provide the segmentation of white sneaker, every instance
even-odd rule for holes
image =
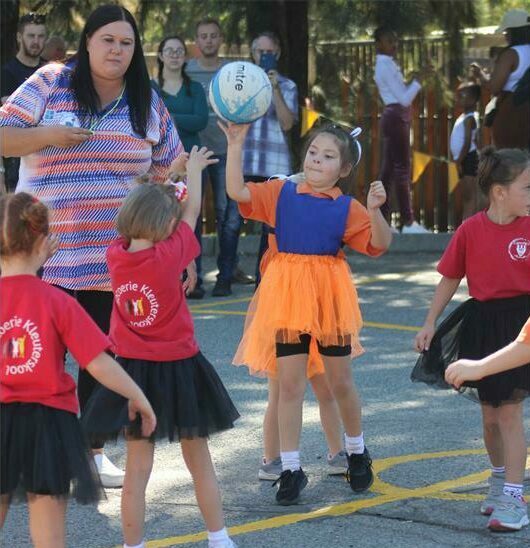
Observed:
[[[118,488],[123,486],[125,472],[114,465],[105,454],[95,454],[94,459],[101,483],[105,488]]]
[[[423,226],[418,223],[419,222],[414,221],[409,225],[404,225],[402,228],[401,233],[404,234],[424,234],[431,233],[431,231],[430,231]]]

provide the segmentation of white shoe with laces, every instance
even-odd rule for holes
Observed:
[[[101,483],[105,488],[118,488],[123,486],[125,472],[114,465],[105,454],[95,454],[94,459]]]
[[[415,221],[408,225],[404,225],[402,228],[401,233],[404,234],[425,234],[432,233],[422,225]]]

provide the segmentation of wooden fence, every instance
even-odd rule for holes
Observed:
[[[459,113],[452,98],[455,83],[451,86],[448,73],[449,51],[447,40],[439,38],[430,40],[410,39],[401,42],[397,60],[405,74],[430,62],[435,68],[435,75],[424,87],[412,105],[411,149],[435,157],[416,183],[412,185],[414,211],[419,221],[436,232],[452,231],[461,221],[461,197],[459,187],[450,194],[448,181],[449,137],[454,122]],[[373,42],[329,42],[316,45],[316,81],[322,88],[330,102],[330,117],[340,117],[344,122],[362,127],[363,157],[354,177],[354,193],[360,200],[364,199],[368,183],[378,177],[381,161],[381,143],[379,123],[383,108],[373,78],[373,68],[375,64],[375,50]],[[490,143],[489,130],[481,131],[481,145]],[[490,99],[484,91],[479,110],[483,112],[483,105]]]

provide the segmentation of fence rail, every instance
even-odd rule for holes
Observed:
[[[460,112],[453,106],[451,88],[449,81],[449,44],[444,38],[428,39],[410,39],[401,41],[397,59],[405,74],[430,62],[436,69],[435,76],[418,95],[412,106],[411,141],[411,150],[428,154],[435,158],[412,188],[414,211],[420,221],[435,232],[453,231],[461,221],[461,195],[458,186],[451,194],[449,190],[447,162],[449,158],[449,137],[454,121]],[[328,42],[318,44],[314,54],[316,74],[320,76],[317,81],[322,88],[330,103],[330,117],[339,117],[347,123],[362,126],[363,157],[355,175],[353,191],[357,198],[364,200],[367,184],[378,177],[381,163],[381,143],[379,123],[383,108],[373,78],[373,68],[375,64],[375,48],[373,42],[361,42],[339,43]],[[490,143],[489,131],[482,129],[481,145]],[[489,100],[487,92],[482,91],[481,106]]]

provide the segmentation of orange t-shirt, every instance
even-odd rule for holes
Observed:
[[[530,318],[529,318],[523,327],[521,331],[516,340],[518,342],[530,345]]]
[[[245,218],[263,222],[272,227],[276,227],[276,206],[280,193],[285,181],[276,179],[265,183],[245,183],[251,194],[251,201],[238,204],[241,215]],[[372,256],[380,256],[384,251],[371,245],[370,241],[372,236],[370,219],[366,208],[356,200],[351,200],[343,241],[347,246],[361,253]],[[308,183],[300,183],[297,187],[297,194],[307,194],[324,199],[336,199],[343,194],[337,186],[323,192],[315,192]],[[268,260],[278,251],[275,237],[269,237],[270,252]]]

